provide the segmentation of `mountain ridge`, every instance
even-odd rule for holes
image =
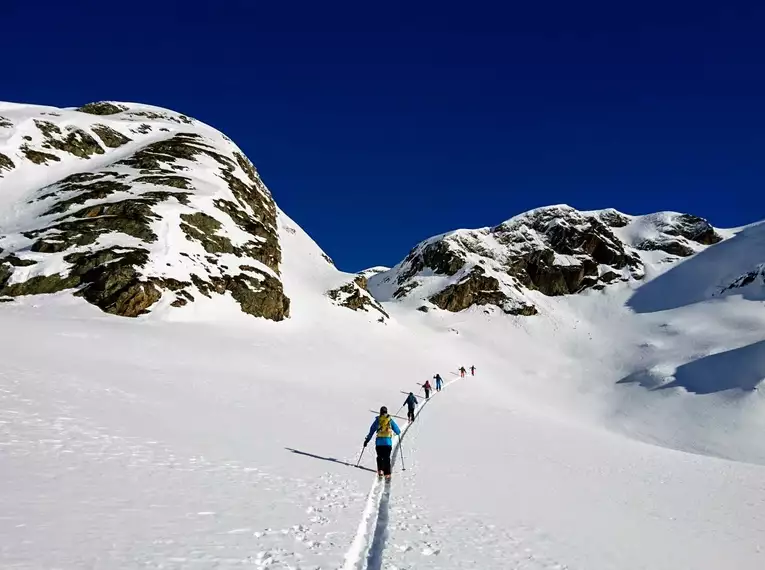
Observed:
[[[130,317],[182,308],[218,296],[233,299],[244,313],[277,321],[290,318],[290,298],[284,291],[280,267],[285,236],[278,226],[279,210],[253,164],[225,134],[186,115],[151,105],[111,101],[102,101],[68,109],[0,102],[0,275],[0,299],[7,301],[20,296],[70,291],[107,312]],[[476,306],[517,316],[536,316],[545,298],[600,290],[622,283],[636,283],[733,235],[737,230],[714,228],[708,221],[689,214],[668,211],[635,216],[610,208],[582,212],[564,203],[525,211],[491,227],[452,230],[421,241],[394,268],[375,266],[355,274],[340,272],[318,245],[320,262],[333,268],[323,293],[326,303],[376,315],[381,323],[389,319],[386,303],[403,303],[424,312],[439,310],[457,312]]]
[[[0,150],[15,166],[0,178],[0,264],[0,302],[0,429],[2,444],[4,561],[16,566],[151,565],[156,567],[223,566],[354,568],[371,559],[398,568],[589,568],[596,570],[760,568],[765,490],[765,399],[761,386],[765,366],[765,221],[726,231],[677,211],[630,217],[615,210],[579,211],[561,204],[537,209],[484,228],[447,232],[418,243],[399,264],[352,273],[341,272],[316,242],[278,206],[247,158],[225,136],[195,120],[134,107],[121,102],[84,106],[98,114],[36,108],[0,113],[12,127],[0,127]],[[363,454],[362,439],[381,404],[392,410],[436,372],[446,381],[407,436],[390,494],[381,495],[374,473],[374,452]],[[131,141],[111,149],[93,128],[101,123]],[[55,156],[40,165],[26,158],[26,152]],[[459,369],[473,365],[477,375],[460,378]]]

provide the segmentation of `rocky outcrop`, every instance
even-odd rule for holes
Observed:
[[[113,115],[127,110],[127,107],[123,105],[119,105],[108,102],[92,102],[94,103],[89,103],[78,108],[77,111],[96,115]]]
[[[707,220],[687,214],[666,213],[665,215],[653,215],[653,225],[656,231],[654,235],[641,240],[634,245],[637,249],[645,251],[662,251],[668,254],[679,257],[688,257],[698,252],[701,246],[708,246],[720,242],[722,238]]]
[[[492,233],[497,242],[511,247],[512,255],[506,256],[505,265],[509,274],[517,278],[521,285],[549,296],[577,293],[598,284],[608,284],[617,280],[643,277],[642,263],[638,255],[628,250],[614,234],[612,230],[597,218],[584,215],[574,210],[550,208],[537,210],[509,221],[492,229]],[[619,225],[624,221],[611,214],[610,221]]]
[[[636,247],[641,250],[646,251],[662,251],[668,254],[679,257],[687,257],[692,255],[697,252],[693,248],[683,241],[672,239],[662,238],[664,239],[646,239],[638,243]]]
[[[745,287],[759,285],[765,288],[765,263],[756,266],[753,270],[742,275],[731,281],[729,285],[721,288],[720,294],[727,292],[734,292]]]
[[[383,322],[390,317],[388,314],[378,302],[372,297],[367,288],[368,286],[366,277],[359,275],[352,281],[338,288],[328,291],[327,295],[336,305],[356,311],[361,311],[370,312],[370,309],[380,314],[379,321]]]
[[[113,148],[118,148],[130,142],[132,140],[117,131],[105,125],[96,124],[92,127],[92,131],[99,137],[106,147]]]
[[[2,170],[10,171],[15,168],[15,164],[12,159],[4,154],[0,153],[0,176],[2,176]]]
[[[596,217],[606,225],[612,228],[623,228],[630,224],[631,220],[630,217],[613,209],[606,209],[596,212]]]
[[[679,235],[687,239],[703,245],[711,245],[722,240],[722,238],[715,230],[708,221],[702,218],[688,214],[680,214],[675,219],[673,224],[664,226],[663,231],[670,235]]]
[[[13,224],[14,232],[4,234],[0,226],[0,297],[46,294],[69,290],[108,313],[130,317],[142,315],[158,306],[178,308],[207,297],[230,296],[245,313],[277,321],[289,317],[290,300],[285,296],[280,277],[281,251],[277,230],[277,206],[249,160],[225,136],[183,115],[154,108],[102,102],[59,113],[39,112],[36,117],[23,117],[37,127],[37,132],[11,153],[44,169],[51,162],[67,164],[121,149],[119,156],[105,167],[84,172],[78,163],[74,173],[51,185],[31,191]],[[146,144],[141,139],[151,133],[155,138]],[[156,132],[165,133],[163,139],[156,140]],[[24,219],[25,210],[36,214]]]
[[[409,255],[405,261],[408,262],[408,269],[400,275],[399,282],[403,283],[426,268],[431,269],[437,273],[451,276],[455,274],[464,267],[466,260],[449,246],[445,241],[438,241],[429,244],[420,250],[416,249],[411,251]]]
[[[397,301],[410,299],[427,300],[440,309],[457,312],[473,306],[494,305],[511,314],[536,315],[539,294],[550,297],[576,294],[589,290],[602,290],[617,283],[644,279],[646,265],[639,251],[660,250],[678,256],[689,255],[722,238],[706,220],[684,214],[664,213],[640,217],[629,216],[612,209],[582,213],[568,206],[560,205],[536,209],[517,216],[497,226],[475,230],[459,230],[427,240],[415,247],[401,263],[391,270],[371,275],[372,289],[379,299]]]
[[[104,154],[104,150],[95,139],[95,138],[85,131],[76,127],[68,126],[64,132],[55,124],[49,121],[35,120],[34,122],[43,135],[42,147],[46,149],[54,149],[69,153],[80,158],[89,158],[95,154]]]
[[[429,299],[434,304],[442,309],[454,312],[458,312],[475,305],[493,305],[501,308],[505,313],[515,315],[533,315],[538,312],[533,305],[518,302],[513,300],[502,291],[498,279],[486,275],[483,269],[479,267],[474,267],[467,276],[458,282],[447,287]]]

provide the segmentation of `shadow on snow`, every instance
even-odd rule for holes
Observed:
[[[760,223],[745,228],[732,237],[679,262],[665,273],[639,287],[626,304],[637,313],[652,313],[687,306],[719,296],[723,288],[729,286],[732,281],[753,270],[764,261],[762,253],[765,248],[765,223]],[[730,291],[728,294],[738,294],[749,300],[763,300],[762,289],[749,287]]]
[[[663,379],[655,375],[649,370],[644,370],[633,373],[618,381],[617,384],[636,383],[651,390],[661,390],[680,387],[690,392],[698,394],[710,394],[735,389],[752,392],[765,377],[765,340],[748,345],[703,357],[680,366],[675,371],[672,381],[664,383]]]
[[[286,447],[285,449],[293,453],[313,458],[331,462],[350,467],[356,468],[374,473],[376,473],[376,471],[366,467],[359,465],[359,466],[336,458],[328,457],[321,456],[298,450],[292,448]]]

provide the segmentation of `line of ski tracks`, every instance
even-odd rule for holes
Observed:
[[[382,570],[383,556],[388,536],[389,511],[391,488],[392,483],[381,480],[375,476],[375,480],[367,497],[366,505],[354,541],[345,556],[345,562],[341,570]],[[409,422],[402,431],[401,437],[397,440],[392,451],[392,465],[395,466],[398,457],[399,447],[401,441],[413,424]],[[426,399],[417,409],[415,416],[415,420],[430,400]]]

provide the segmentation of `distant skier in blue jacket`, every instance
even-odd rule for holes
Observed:
[[[434,377],[436,384],[436,391],[439,392],[442,390],[442,379],[438,373],[434,376]]]
[[[377,464],[378,476],[390,479],[391,475],[391,464],[392,442],[393,433],[399,436],[401,432],[398,426],[388,413],[387,407],[382,406],[380,410],[380,414],[371,425],[369,432],[364,441],[365,448],[375,433],[377,433],[376,442]]]
[[[410,392],[407,398],[404,403],[407,407],[407,416],[409,421],[413,422],[415,418],[415,408],[418,404],[418,402],[412,391]]]

